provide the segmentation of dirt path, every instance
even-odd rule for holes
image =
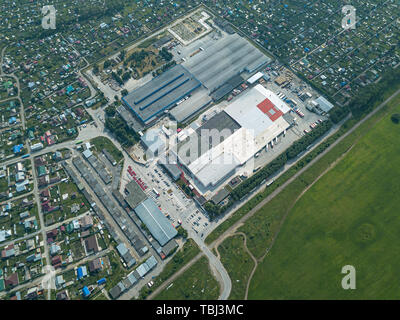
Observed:
[[[187,270],[203,256],[205,255],[201,252],[196,256],[193,259],[180,269],[161,285],[154,291],[149,295],[147,296],[146,300],[151,300],[155,297],[162,291],[171,283]]]
[[[263,256],[257,260],[254,260],[254,256],[250,252],[247,247],[245,239],[245,248],[256,263],[256,266],[249,277],[246,290],[245,299],[246,301],[248,298],[248,290],[250,286],[251,281],[257,267],[258,263],[261,263],[265,258],[272,248],[288,215],[294,207],[303,196],[307,192],[324,176],[329,172],[336,167],[339,162],[343,160],[348,153],[354,148],[365,134],[364,135],[360,135],[346,151],[332,163],[330,164],[328,168],[323,171],[312,183],[303,190],[288,209],[282,219],[278,229],[275,234],[270,245],[266,250]],[[385,113],[371,125],[373,126],[377,125],[381,121],[383,120],[387,113]],[[246,240],[246,235],[241,232],[236,234],[242,234]]]
[[[246,249],[256,263],[256,265],[249,277],[247,284],[245,296],[245,300],[249,299],[248,298],[248,293],[251,281],[259,262],[260,263],[263,261],[274,245],[276,240],[287,217],[291,211],[302,197],[307,192],[325,175],[330,171],[351,151],[358,141],[358,138],[357,141],[337,159],[309,185],[305,188],[295,200],[292,205],[288,208],[279,225],[278,229],[273,237],[270,245],[266,249],[264,255],[257,260],[253,256],[248,249],[246,243]],[[244,233],[240,232],[245,238],[246,240],[246,236]]]
[[[244,247],[246,251],[250,256],[252,259],[254,263],[254,265],[253,269],[250,274],[246,286],[245,296],[244,299],[247,300],[248,298],[248,294],[250,282],[258,266],[259,261],[257,260],[248,248],[247,245],[247,238],[246,234],[242,232],[239,232],[236,234],[244,236],[243,237],[244,243]]]

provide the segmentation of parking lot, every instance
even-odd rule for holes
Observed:
[[[177,186],[163,169],[154,161],[147,167],[137,164],[132,161],[128,164],[133,168],[137,176],[137,179],[141,179],[147,187],[145,192],[147,196],[153,198],[163,213],[167,213],[171,223],[175,226],[184,221],[189,214],[195,212],[196,205],[193,200],[188,198]],[[123,177],[121,181],[121,191],[123,191],[126,184],[132,180],[132,178],[127,171],[123,172]],[[158,196],[153,189],[160,195]]]

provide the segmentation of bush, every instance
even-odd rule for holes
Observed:
[[[396,124],[398,124],[400,121],[400,114],[393,114],[391,117],[392,122]]]
[[[124,120],[118,115],[114,116],[116,117],[107,117],[106,115],[105,127],[114,134],[118,142],[122,144],[123,146],[130,147],[134,145],[139,139],[140,138],[136,132],[128,126]]]
[[[335,106],[335,107],[330,110],[330,113],[329,111],[331,121],[336,124],[340,122],[342,120],[348,115],[349,111],[350,110],[346,107]]]
[[[107,117],[114,117],[116,113],[116,111],[115,107],[114,107],[110,105],[109,106],[105,108],[105,113]]]

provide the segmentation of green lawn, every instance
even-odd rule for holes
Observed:
[[[123,158],[123,154],[112,142],[112,141],[105,137],[101,136],[100,136],[91,140],[91,142],[95,147],[98,153],[102,153],[102,150],[105,149],[113,156],[116,162],[120,162]]]
[[[110,300],[103,294],[105,293],[101,292],[95,296],[92,296],[94,297],[90,299],[92,300]]]
[[[150,288],[143,286],[140,291],[140,298],[143,300],[157,288],[165,281],[171,277],[177,271],[184,266],[198,254],[200,250],[196,244],[193,239],[188,239],[185,243],[182,248],[181,248],[174,254],[172,258],[165,266],[162,271],[154,280],[154,285]]]
[[[218,250],[221,256],[221,261],[225,267],[227,269],[232,282],[232,290],[228,299],[235,300],[239,300],[244,299],[249,275],[254,267],[254,262],[245,249],[244,244],[244,240],[242,235],[236,235],[226,239],[219,245]]]
[[[169,286],[156,296],[155,300],[214,300],[218,298],[220,289],[218,284],[211,272],[208,261],[206,257],[203,257],[194,264],[174,281],[171,287]]]
[[[400,293],[398,289],[400,264],[397,247],[400,239],[400,220],[397,216],[400,212],[400,203],[397,196],[400,191],[400,125],[393,124],[390,119],[391,113],[400,111],[399,99],[397,98],[395,111],[390,111],[386,116],[364,135],[356,145],[335,168],[325,175],[298,201],[289,214],[270,253],[258,267],[250,286],[249,299],[400,299]],[[341,270],[344,265],[353,265],[357,272],[357,290],[342,290],[341,285],[342,275]],[[308,184],[312,171],[299,178],[297,183]],[[263,208],[265,217],[271,216],[276,208],[268,206]],[[255,252],[260,253],[260,248],[254,247]],[[348,140],[358,136],[351,135]],[[296,191],[292,197],[298,197]]]

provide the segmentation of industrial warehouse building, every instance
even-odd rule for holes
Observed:
[[[289,113],[290,109],[276,94],[261,85],[257,85],[231,104],[223,111],[214,116],[196,130],[190,128],[186,130],[184,139],[178,139],[177,152],[178,159],[188,170],[195,180],[199,181],[204,187],[215,186],[227,177],[234,173],[237,167],[243,165],[249,160],[260,150],[288,129],[290,125],[285,119],[285,115]],[[210,138],[205,130],[217,129],[221,136],[218,141],[209,141]],[[208,147],[204,149],[204,140]]]
[[[158,207],[152,198],[148,198],[139,204],[134,210],[140,219],[146,226],[149,230],[152,235],[158,242],[162,247],[177,235],[177,230],[173,227],[171,223],[165,216]]]
[[[178,181],[182,174],[182,173],[180,169],[178,168],[177,164],[168,163],[164,163],[160,161],[159,160],[159,165],[163,167],[168,173],[174,181]]]
[[[125,199],[129,206],[133,209],[136,207],[147,198],[147,196],[140,187],[137,182],[133,181],[132,181],[127,184],[125,188],[128,193],[128,194]]]
[[[265,55],[248,41],[237,34],[223,36],[220,40],[208,40],[204,47],[194,55],[186,58],[182,63],[173,67],[122,98],[123,103],[133,112],[140,125],[134,124],[133,128],[148,127],[168,110],[173,118],[180,123],[188,120],[213,101],[218,101],[228,94],[256,71],[270,62],[270,58]]]
[[[189,72],[181,65],[177,65],[155,78],[144,85],[133,91],[126,96],[122,98],[124,102],[143,123],[147,124],[154,120],[163,112],[169,108],[173,107],[176,103],[190,94],[195,90],[201,87],[201,83]]]
[[[215,42],[210,46],[185,62],[183,64],[211,93],[223,85],[227,80],[244,72],[251,74],[263,66],[271,62],[271,59],[265,55],[248,41],[237,34],[233,34],[225,37]]]

